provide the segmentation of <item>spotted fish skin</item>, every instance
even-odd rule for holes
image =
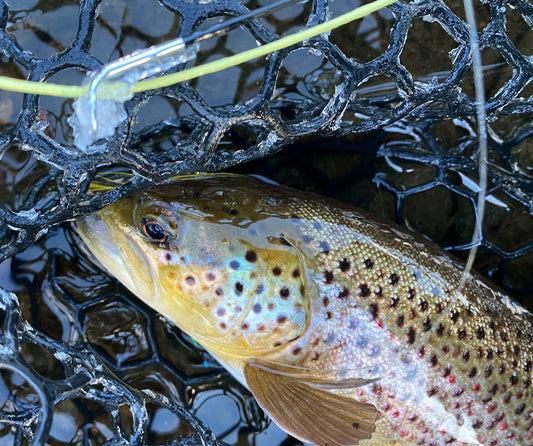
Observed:
[[[260,358],[300,370],[321,372],[329,381],[363,379],[368,385],[332,388],[327,391],[375,406],[378,415],[372,435],[354,445],[443,445],[448,444],[533,445],[532,344],[532,315],[477,276],[468,281],[461,292],[457,290],[463,266],[433,244],[394,225],[383,223],[359,210],[328,199],[266,184],[251,177],[220,175],[193,176],[120,201],[78,222],[79,233],[101,263],[134,293],[170,319],[201,343],[246,386],[243,370],[250,358]],[[150,239],[150,223],[165,228],[164,240]]]

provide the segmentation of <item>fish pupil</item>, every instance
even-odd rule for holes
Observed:
[[[160,223],[150,221],[143,224],[143,230],[146,236],[155,241],[161,242],[165,241],[168,237],[168,233]]]

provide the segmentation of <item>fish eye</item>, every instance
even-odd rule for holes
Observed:
[[[160,222],[152,220],[149,220],[142,222],[142,229],[144,233],[148,238],[152,240],[160,243],[164,242],[168,239],[169,235],[168,231],[165,228]]]
[[[163,243],[177,238],[179,233],[177,216],[171,206],[164,202],[160,201],[147,201],[138,205],[134,212],[133,219],[137,222],[137,227],[139,232],[147,241],[155,243]]]

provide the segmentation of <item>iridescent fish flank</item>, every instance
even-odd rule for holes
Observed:
[[[533,445],[532,346],[532,315],[479,277],[473,277],[458,291],[462,265],[431,243],[396,226],[383,223],[357,209],[324,198],[265,183],[254,178],[231,175],[195,175],[129,197],[77,222],[80,236],[102,264],[140,298],[181,327],[209,351],[254,394],[259,404],[282,429],[302,440],[318,445]]]

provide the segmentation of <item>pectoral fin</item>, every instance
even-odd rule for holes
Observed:
[[[356,445],[360,440],[370,438],[375,429],[375,422],[378,412],[373,405],[333,393],[327,389],[334,388],[328,378],[321,387],[318,376],[299,376],[294,373],[285,373],[259,361],[250,362],[245,366],[244,373],[247,384],[260,405],[271,418],[284,430],[300,440],[312,443],[318,446],[339,446]],[[374,380],[352,380],[353,384],[361,385]],[[346,388],[345,384],[338,388]]]

